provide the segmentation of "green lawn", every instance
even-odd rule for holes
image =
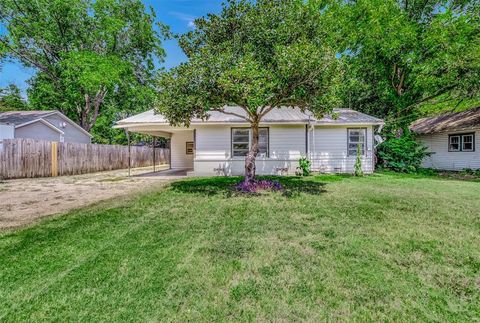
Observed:
[[[0,321],[54,320],[61,321],[176,321],[180,320],[199,321],[251,320],[274,321],[308,320],[471,321],[480,318],[480,183],[419,176],[377,174],[361,178],[342,176],[322,176],[308,179],[282,178],[288,191],[251,196],[232,194],[230,188],[236,178],[192,179],[173,183],[170,187],[130,198],[102,203],[42,222],[31,227],[0,234]]]

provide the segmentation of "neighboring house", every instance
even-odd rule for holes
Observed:
[[[300,157],[307,156],[312,162],[312,169],[323,172],[336,172],[349,173],[353,172],[357,151],[357,145],[361,145],[362,165],[365,172],[369,173],[374,171],[374,127],[383,124],[382,120],[348,109],[335,109],[336,119],[329,116],[317,120],[313,116],[301,112],[298,108],[284,108],[274,109],[265,116],[260,126],[260,151],[256,161],[256,174],[276,174],[295,173]],[[189,128],[171,126],[163,116],[151,110],[117,122],[116,128],[124,128],[129,131],[163,137],[171,138],[171,168],[176,169],[187,169],[197,176],[221,174],[230,175],[240,175],[244,173],[244,157],[250,146],[251,138],[249,124],[241,118],[214,111],[210,112],[208,120],[193,119]],[[245,115],[244,110],[238,107],[225,107],[225,111]]]
[[[92,136],[86,131],[59,111],[11,111],[9,112],[0,113],[0,139],[26,138],[71,143],[90,143]]]
[[[418,134],[418,140],[424,144],[432,154],[424,159],[423,167],[445,170],[461,170],[466,168],[475,169],[480,169],[480,145],[478,141],[480,134],[480,107],[457,113],[449,113],[434,117],[421,119],[414,122],[410,128],[412,131]]]

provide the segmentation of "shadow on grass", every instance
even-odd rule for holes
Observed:
[[[185,193],[201,194],[206,196],[223,195],[228,197],[237,196],[258,196],[264,194],[265,190],[258,193],[244,193],[236,190],[234,186],[241,181],[244,177],[212,177],[210,178],[199,178],[190,180],[186,180],[174,182],[170,185],[173,190],[178,192]],[[258,176],[259,179],[275,180],[281,183],[284,189],[276,193],[279,193],[286,197],[292,197],[297,196],[301,193],[313,195],[317,195],[326,192],[325,186],[325,182],[312,180],[315,178],[288,177],[272,176]]]

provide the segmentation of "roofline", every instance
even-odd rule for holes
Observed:
[[[35,123],[40,122],[52,129],[58,132],[63,135],[64,135],[64,132],[60,129],[56,127],[47,121],[46,121],[41,118],[39,118],[34,120],[15,126],[15,129],[19,128]]]
[[[314,126],[349,126],[372,125],[382,125],[385,123],[382,121],[368,122],[347,122],[337,123],[319,122],[297,121],[292,122],[288,121],[266,121],[264,122],[260,122],[260,124],[281,125],[306,125],[310,124]],[[119,129],[123,129],[131,127],[156,126],[172,126],[167,122],[131,122],[129,123],[124,122],[115,124],[112,128]],[[238,121],[224,122],[225,121],[214,122],[194,122],[190,123],[191,126],[206,125],[249,125],[249,122],[242,121]],[[179,128],[185,128],[187,127],[179,126]]]
[[[44,117],[54,115],[52,114],[57,114],[74,126],[76,128],[82,132],[87,135],[91,138],[93,138],[93,135],[92,135],[76,123],[72,120],[59,111],[57,110],[51,113],[44,116]]]
[[[24,126],[38,121],[46,117],[51,116],[56,114],[79,130],[83,133],[87,135],[91,138],[93,138],[93,135],[92,135],[72,120],[59,111],[58,110],[54,110],[41,116],[41,117],[34,120],[23,123],[15,126],[15,128]],[[53,125],[52,125],[54,128],[62,132],[62,135],[64,132]]]
[[[462,127],[447,129],[442,130],[438,131],[424,132],[419,132],[409,129],[413,132],[418,135],[425,135],[438,134],[442,134],[452,132],[465,131],[478,130],[476,129],[480,130],[480,125],[475,125],[477,126],[466,127]]]

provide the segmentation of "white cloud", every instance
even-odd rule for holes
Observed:
[[[168,13],[172,14],[171,15],[182,21],[186,22],[188,27],[193,29],[195,28],[195,24],[194,23],[195,17],[191,15],[185,13],[174,11]]]

